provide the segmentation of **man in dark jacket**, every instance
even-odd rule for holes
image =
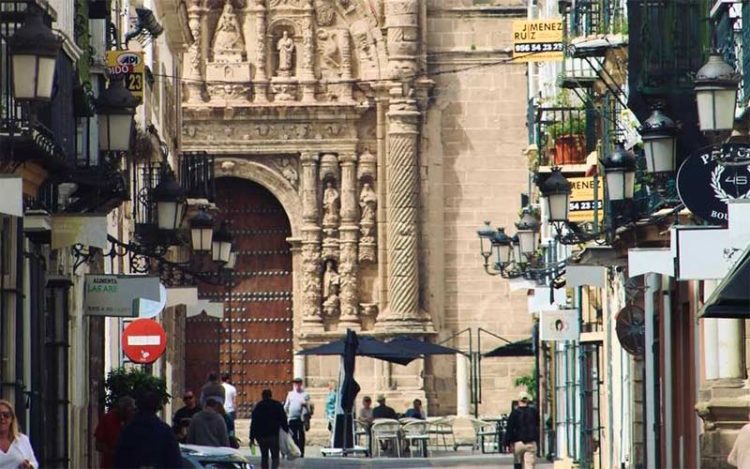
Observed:
[[[172,429],[164,422],[159,419],[156,413],[161,406],[161,399],[159,395],[153,392],[147,392],[137,398],[137,407],[138,411],[129,424],[122,429],[115,453],[114,468],[138,468],[142,467],[163,468],[177,468],[182,467],[182,460],[179,446]]]
[[[386,405],[386,398],[383,394],[379,394],[377,397],[378,406],[373,409],[373,418],[376,419],[384,418],[391,419],[397,419],[397,415],[394,409]]]
[[[539,432],[539,417],[536,409],[529,406],[530,397],[528,393],[521,391],[517,408],[512,411],[508,419],[505,437],[505,444],[509,452],[514,453],[514,469],[534,469],[536,463],[537,443]]]
[[[272,465],[274,469],[279,467],[279,430],[282,429],[288,432],[287,416],[281,403],[272,399],[272,392],[268,389],[262,390],[262,400],[255,405],[251,415],[250,444],[252,447],[254,441],[259,444],[261,455],[261,467],[264,469],[269,469],[269,453]]]

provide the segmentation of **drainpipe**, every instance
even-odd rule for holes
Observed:
[[[665,458],[665,464],[667,468],[675,467],[673,463],[673,402],[672,369],[672,327],[671,323],[672,307],[671,278],[665,275],[662,279],[663,324],[664,334],[663,348],[664,352],[663,386],[664,418],[664,447],[666,451]]]
[[[645,393],[646,411],[644,423],[646,438],[646,467],[658,467],[656,441],[656,389],[654,337],[655,333],[654,327],[655,323],[654,318],[658,312],[655,296],[660,287],[660,274],[648,273],[646,277],[646,288],[644,296],[645,316]]]

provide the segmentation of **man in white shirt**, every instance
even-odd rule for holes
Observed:
[[[304,425],[305,419],[310,417],[310,396],[303,388],[302,384],[303,382],[302,378],[298,377],[293,380],[293,389],[288,392],[284,405],[284,409],[288,417],[289,429],[292,437],[295,443],[299,448],[301,453],[301,457],[304,457],[305,435],[305,427]]]
[[[235,430],[236,410],[235,403],[237,396],[237,392],[236,387],[231,384],[231,375],[225,372],[222,376],[222,385],[225,391],[224,409],[227,416],[226,422],[227,420],[228,433],[230,437],[235,437]]]

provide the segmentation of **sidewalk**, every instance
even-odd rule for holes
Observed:
[[[324,468],[329,469],[333,467],[364,468],[409,468],[444,467],[461,468],[492,467],[513,468],[512,455],[482,454],[478,452],[473,453],[468,449],[460,449],[456,452],[438,452],[433,456],[426,458],[390,458],[386,457],[374,458],[367,458],[355,456],[343,457],[322,457],[319,447],[306,447],[306,458],[293,461],[286,461],[282,460],[281,467],[292,468]],[[247,457],[251,464],[255,465],[256,469],[260,469],[260,456],[251,456],[249,449],[242,447],[242,451]],[[541,460],[536,467],[542,469],[552,469],[552,464]]]

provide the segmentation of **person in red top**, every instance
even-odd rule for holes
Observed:
[[[95,431],[96,448],[101,454],[101,469],[114,468],[114,454],[117,443],[122,427],[132,419],[136,409],[135,400],[129,396],[123,396],[117,402],[116,406],[110,409],[100,420]]]

